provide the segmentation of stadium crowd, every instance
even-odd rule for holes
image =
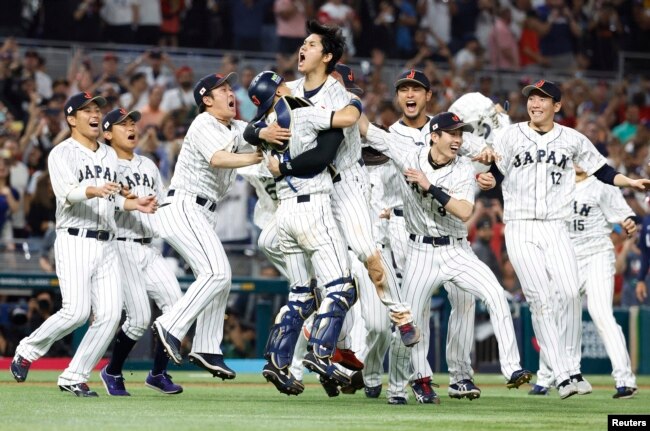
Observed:
[[[615,169],[633,178],[650,176],[650,70],[629,75],[620,81],[583,79],[578,71],[606,71],[618,68],[618,50],[650,52],[650,7],[648,2],[615,0],[575,1],[419,0],[346,1],[268,0],[255,1],[111,0],[50,0],[38,2],[14,2],[17,16],[7,13],[0,24],[2,40],[0,55],[0,254],[23,253],[26,240],[38,238],[40,269],[54,272],[51,250],[54,237],[55,202],[47,171],[47,152],[70,135],[62,108],[68,96],[80,91],[103,95],[109,103],[103,109],[105,113],[117,107],[141,111],[139,152],[156,161],[166,184],[171,178],[184,134],[197,112],[192,91],[198,77],[190,66],[179,64],[165,52],[166,44],[237,50],[220,58],[218,73],[239,72],[239,82],[236,87],[238,118],[250,121],[257,109],[248,97],[247,88],[258,70],[246,63],[241,51],[277,52],[275,68],[286,80],[296,79],[294,54],[306,35],[304,21],[312,17],[342,26],[348,37],[347,59],[368,58],[357,71],[357,83],[363,90],[363,107],[370,120],[386,127],[399,119],[392,83],[383,80],[387,60],[401,59],[405,68],[420,67],[432,84],[433,95],[428,113],[444,112],[459,95],[476,90],[498,102],[508,101],[507,112],[513,122],[527,120],[525,101],[519,91],[505,92],[492,75],[479,76],[477,70],[520,72],[519,88],[549,69],[570,72],[576,77],[562,81],[562,109],[555,121],[586,134]],[[503,206],[500,187],[481,194],[470,222],[470,239],[477,255],[487,263],[516,301],[526,301],[505,249],[502,218]],[[124,63],[116,52],[99,50],[101,60],[94,63],[83,49],[76,50],[65,76],[53,76],[40,50],[22,47],[11,35],[44,39],[148,44],[134,62]],[[234,221],[219,236],[226,244],[255,245],[256,230],[251,220],[256,193],[240,179],[228,199],[219,207],[220,215]],[[629,306],[638,304],[635,289],[644,257],[639,238],[629,238],[617,227],[611,234],[617,250],[616,305]],[[19,307],[8,308],[0,324],[0,355],[12,355],[16,344],[6,335],[28,333],[55,308],[56,298],[40,291]],[[650,217],[650,208],[646,195],[627,191],[626,200],[639,217]],[[21,300],[0,295],[0,304]],[[242,328],[251,325],[242,318]],[[28,329],[16,333],[15,326]]]

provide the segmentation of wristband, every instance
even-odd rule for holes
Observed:
[[[431,185],[428,190],[428,193],[444,207],[447,205],[451,198],[450,196],[441,189],[433,185]]]
[[[285,162],[279,164],[279,169],[281,174],[286,176],[291,174],[291,166],[289,163]]]
[[[363,113],[363,108],[362,104],[360,100],[356,98],[352,98],[348,104],[349,105],[355,107],[359,112],[360,114]]]

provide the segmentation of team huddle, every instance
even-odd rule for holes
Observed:
[[[101,117],[104,98],[83,93],[72,96],[64,106],[71,137],[54,148],[49,156],[50,175],[57,203],[56,267],[64,306],[19,344],[10,369],[17,382],[25,382],[31,363],[45,354],[53,343],[85,323],[92,312],[93,320],[70,364],[58,378],[59,389],[84,397],[98,396],[87,385],[90,373],[115,338],[112,356],[99,375],[109,396],[128,396],[121,370],[128,355],[151,322],[150,298],[163,311],[152,327],[157,340],[152,368],[145,381],[146,386],[169,395],[184,391],[167,372],[168,361],[182,364],[181,341],[195,324],[190,361],[221,379],[235,379],[236,373],[226,365],[221,349],[226,305],[231,283],[230,263],[216,233],[216,208],[239,174],[251,182],[259,195],[254,219],[260,230],[259,247],[289,282],[289,299],[277,314],[266,344],[263,376],[285,395],[300,395],[304,390],[303,367],[317,374],[328,397],[363,389],[367,398],[381,397],[384,356],[390,355],[386,394],[389,404],[406,404],[411,390],[417,403],[440,404],[428,359],[431,297],[443,286],[451,303],[446,350],[450,398],[480,398],[471,363],[476,299],[485,303],[498,345],[500,365],[507,389],[530,382],[534,374],[522,367],[506,293],[488,266],[470,248],[466,223],[473,212],[476,192],[497,186],[491,167],[502,174],[506,247],[530,307],[541,359],[533,395],[545,395],[554,386],[562,399],[593,390],[580,371],[582,295],[587,294],[590,312],[611,358],[617,398],[630,398],[638,392],[625,341],[612,313],[614,259],[610,223],[620,223],[629,236],[637,230],[634,215],[615,186],[647,190],[650,180],[631,179],[615,171],[585,136],[552,120],[561,107],[561,91],[554,83],[542,80],[523,89],[530,121],[511,125],[504,109],[479,93],[464,94],[448,110],[429,117],[425,108],[433,93],[427,75],[413,68],[398,76],[393,87],[403,117],[386,130],[371,124],[364,114],[351,70],[339,62],[346,42],[338,28],[308,22],[308,35],[299,51],[298,70],[304,77],[288,83],[271,70],[257,74],[247,91],[258,112],[250,124],[235,119],[234,74],[205,76],[194,86],[194,98],[200,112],[186,134],[169,188],[165,191],[157,166],[137,153],[139,112],[116,109]],[[156,236],[164,240],[188,262],[196,278],[184,294],[152,242]],[[118,330],[123,308],[127,318]]]

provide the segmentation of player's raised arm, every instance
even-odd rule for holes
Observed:
[[[417,169],[409,168],[404,173],[408,182],[417,184],[421,190],[429,194],[434,199],[438,201],[445,210],[462,220],[463,222],[467,222],[471,216],[473,211],[473,204],[465,200],[457,199],[451,196],[444,191],[442,189],[431,184],[423,172]]]

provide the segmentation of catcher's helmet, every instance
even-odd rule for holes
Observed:
[[[273,104],[275,93],[279,85],[283,82],[283,78],[273,71],[265,71],[258,74],[252,81],[248,89],[248,95],[252,102],[256,105],[258,109],[254,119],[256,121],[263,117],[266,112]]]

